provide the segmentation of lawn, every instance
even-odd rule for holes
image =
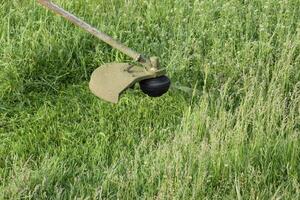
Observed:
[[[105,63],[131,61],[128,57],[106,45],[63,19],[46,10],[33,0],[0,0],[0,199],[300,199],[300,0],[148,0],[100,0],[54,1],[66,9],[133,48],[146,54],[159,56],[162,64],[166,68],[174,86],[167,94],[160,98],[149,98],[138,89],[125,91],[118,104],[107,103],[92,95],[88,88],[89,77],[94,69]],[[177,85],[192,88],[190,94],[177,89]]]

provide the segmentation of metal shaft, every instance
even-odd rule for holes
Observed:
[[[98,30],[87,23],[61,8],[57,5],[48,0],[38,0],[39,3],[43,5],[47,8],[51,10],[60,15],[69,21],[80,27],[98,38],[106,43],[122,52],[135,60],[135,61],[146,62],[148,61],[148,59],[143,57],[142,54],[139,53],[133,50],[114,39],[105,33]]]

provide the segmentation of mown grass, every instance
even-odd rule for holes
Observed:
[[[0,0],[0,199],[173,199],[300,199],[300,136],[300,2],[296,0],[264,0],[246,1],[236,0],[202,1],[198,0],[182,1],[177,0],[125,1],[117,0],[55,1],[64,7],[137,50],[160,57],[174,83],[194,88],[194,94],[187,94],[174,89],[161,98],[153,99],[145,96],[138,89],[125,92],[119,104],[112,105],[99,100],[90,93],[87,85],[91,72],[101,64],[116,61],[124,62],[130,59],[37,5],[36,1]]]

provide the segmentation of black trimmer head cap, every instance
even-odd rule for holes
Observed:
[[[169,90],[171,83],[170,79],[166,76],[163,75],[156,78],[147,79],[140,81],[140,87],[142,91],[146,94],[151,97],[159,97],[166,93]]]

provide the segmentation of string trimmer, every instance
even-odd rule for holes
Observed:
[[[149,58],[133,50],[106,34],[98,30],[87,23],[48,0],[38,0],[42,5],[60,15],[69,21],[80,27],[116,49],[117,49],[135,60],[140,66],[127,63],[109,63],[99,67],[92,73],[89,85],[90,90],[98,97],[105,100],[113,103],[117,103],[121,93],[128,88],[132,87],[135,83],[139,82],[141,88],[144,93],[152,97],[157,97],[161,96],[169,90],[170,85],[170,81],[166,75],[166,69],[160,69],[158,57],[151,57]]]

